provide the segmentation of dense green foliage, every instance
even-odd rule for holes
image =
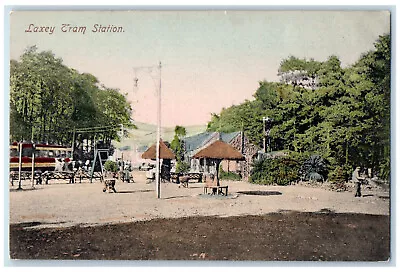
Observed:
[[[236,173],[232,172],[222,172],[218,174],[220,175],[219,176],[220,180],[224,180],[237,181],[241,181],[242,179],[240,175]]]
[[[109,160],[107,160],[104,165],[104,170],[114,173],[118,172],[118,166],[116,162]]]
[[[372,168],[373,172],[386,179],[390,176],[390,74],[391,52],[390,35],[380,36],[375,45],[375,49],[362,55],[358,61],[349,67],[342,68],[339,58],[331,55],[325,62],[301,59],[292,56],[282,61],[278,73],[281,78],[281,83],[261,81],[254,95],[255,100],[246,102],[222,110],[220,114],[213,114],[207,130],[229,132],[243,130],[248,138],[255,144],[263,146],[263,117],[268,117],[273,119],[270,137],[272,150],[289,150],[301,153],[318,154],[327,161],[328,170],[332,171],[338,166]]]
[[[64,65],[62,59],[56,58],[52,52],[38,52],[36,47],[29,47],[19,60],[11,60],[10,67],[10,140],[31,140],[37,142],[61,143],[70,145],[73,137],[73,128],[102,127],[107,126],[116,128],[98,133],[97,138],[118,139],[119,124],[124,124],[128,127],[132,125],[130,119],[132,110],[124,95],[117,90],[100,86],[99,82],[93,75],[85,73],[81,74],[75,70]],[[94,135],[79,135],[84,139],[92,137]]]
[[[219,176],[220,180],[240,181],[242,180],[242,178],[240,174],[233,172],[227,171],[227,172],[222,169],[222,167],[220,167],[219,172]]]
[[[322,181],[326,179],[327,177],[327,171],[325,161],[321,156],[317,155],[313,155],[304,161],[300,171],[303,176],[303,179],[308,180],[318,181]]]
[[[180,160],[182,161],[177,161],[176,168],[176,173],[188,173],[190,170],[190,166],[187,162]]]
[[[185,153],[184,147],[184,143],[182,139],[186,134],[186,130],[184,127],[176,125],[175,130],[175,134],[173,139],[171,143],[171,147],[174,152],[176,156],[176,170],[174,170],[178,173],[185,173],[189,171],[190,169],[190,165],[184,161],[184,151]]]
[[[343,168],[339,166],[329,173],[329,181],[331,184],[333,189],[339,189],[346,190],[346,185],[347,177],[345,169],[343,169]]]
[[[255,183],[269,185],[288,185],[292,183],[297,181],[299,178],[300,163],[295,159],[291,157],[285,156],[280,158],[258,160],[254,162],[252,172],[250,176],[249,181]]]

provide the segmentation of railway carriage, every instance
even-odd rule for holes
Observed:
[[[72,161],[72,148],[64,146],[56,145],[43,144],[23,143],[20,145],[16,141],[10,145],[10,171],[19,171],[19,166],[20,146],[22,146],[21,161],[21,171],[31,171],[32,167],[33,153],[34,155],[34,170],[44,172],[47,171],[63,171],[63,169],[57,169],[58,167],[62,166],[63,162],[67,164]]]

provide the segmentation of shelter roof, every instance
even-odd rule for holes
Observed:
[[[208,146],[204,148],[198,152],[192,157],[197,158],[209,158],[213,159],[232,160],[242,160],[245,158],[242,154],[229,144],[226,143],[220,140],[217,140]]]
[[[175,159],[175,155],[166,145],[161,139],[160,141],[160,159]],[[144,159],[156,159],[156,144],[154,144],[144,152],[141,157]]]

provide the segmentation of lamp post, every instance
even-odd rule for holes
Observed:
[[[136,72],[143,69],[147,70],[155,85],[156,85],[157,95],[157,120],[156,153],[156,172],[155,176],[156,182],[156,190],[157,198],[160,198],[161,191],[160,184],[160,151],[161,129],[161,70],[162,66],[160,61],[158,66],[157,67],[159,70],[159,83],[157,87],[156,81],[157,79],[152,76],[151,73],[155,66],[141,67],[134,67],[135,78],[134,79],[134,87],[138,87],[138,79],[136,76]]]
[[[157,115],[157,131],[156,152],[156,177],[155,175],[156,181],[156,188],[157,198],[160,198],[160,148],[161,128],[161,62],[159,62],[159,76],[160,74],[159,83],[158,94]]]

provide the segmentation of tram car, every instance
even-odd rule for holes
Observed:
[[[32,160],[34,160],[34,167],[35,171],[39,171],[43,172],[48,171],[63,171],[67,168],[69,163],[72,162],[72,148],[64,146],[44,144],[22,143],[13,142],[10,146],[10,171],[19,171],[20,155],[21,157],[21,171],[30,171],[32,168]],[[22,150],[19,149],[22,147]]]

